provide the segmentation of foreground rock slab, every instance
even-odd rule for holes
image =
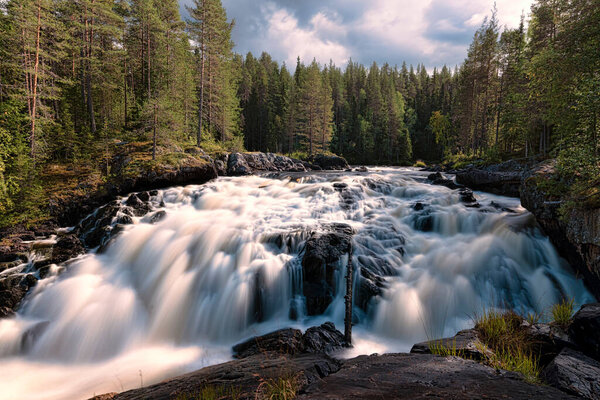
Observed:
[[[297,399],[359,399],[363,400],[378,399],[551,399],[568,399],[572,397],[553,388],[529,384],[521,380],[517,374],[496,370],[473,361],[458,358],[416,354],[387,354],[383,355],[361,356],[344,362],[339,371],[312,385],[306,387]]]
[[[498,371],[473,361],[452,357],[447,358],[422,354],[394,354],[363,356],[344,361],[338,361],[321,354],[305,354],[295,357],[281,355],[276,357],[258,355],[210,367],[145,388],[128,391],[111,398],[120,400],[157,399],[171,399],[188,395],[197,395],[206,387],[236,389],[240,399],[264,399],[261,383],[268,379],[282,377],[296,377],[298,386],[298,399],[378,399],[535,399],[568,399],[575,398],[552,387],[529,384],[520,379],[519,375],[503,371]]]

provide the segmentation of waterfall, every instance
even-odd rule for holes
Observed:
[[[472,318],[485,307],[511,307],[522,313],[546,311],[563,296],[573,297],[578,305],[594,299],[572,272],[517,199],[475,192],[478,207],[466,207],[457,191],[427,183],[424,174],[410,169],[382,168],[370,173],[350,174],[325,173],[306,176],[301,174],[254,177],[222,178],[202,186],[175,187],[158,192],[158,203],[167,217],[153,224],[149,216],[136,217],[102,253],[91,253],[74,261],[66,272],[43,279],[28,296],[15,318],[0,320],[0,398],[57,399],[90,397],[95,394],[138,387],[142,373],[145,384],[231,358],[230,346],[248,337],[289,326],[306,327],[332,319],[340,330],[343,326],[343,280],[347,257],[339,261],[335,280],[339,289],[323,315],[308,316],[303,295],[302,250],[307,239],[328,223],[346,223],[356,232],[352,238],[356,293],[361,292],[361,268],[382,277],[382,294],[368,298],[355,296],[357,325],[355,332],[358,351],[372,352],[369,345],[377,343],[379,351],[407,351],[414,342],[450,335],[473,324]]]

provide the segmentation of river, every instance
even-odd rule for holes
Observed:
[[[545,312],[564,295],[581,304],[595,300],[535,224],[532,215],[522,208],[518,199],[474,192],[480,207],[465,207],[457,191],[427,183],[426,173],[407,168],[375,168],[367,173],[315,173],[222,178],[204,185],[171,188],[160,191],[153,200],[167,217],[152,225],[149,215],[135,219],[102,254],[92,252],[75,260],[65,273],[44,278],[29,295],[15,318],[0,320],[0,394],[1,399],[73,399],[144,386],[165,378],[231,359],[231,346],[248,337],[289,326],[305,328],[330,319],[343,330],[343,292],[339,292],[322,316],[306,316],[301,285],[301,254],[306,238],[331,222],[345,223],[353,227],[353,263],[357,272],[361,265],[384,264],[393,271],[386,277],[384,295],[371,299],[366,309],[356,311],[355,347],[340,356],[409,350],[418,341],[442,337],[473,325],[473,317],[488,307],[512,307],[522,313]],[[255,314],[257,291],[262,301],[260,323]],[[344,186],[343,197],[333,185]]]

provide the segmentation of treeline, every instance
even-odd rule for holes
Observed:
[[[527,29],[524,18],[518,28],[501,30],[494,11],[476,32],[465,62],[457,67],[428,70],[423,66],[364,66],[351,61],[344,66],[297,63],[293,71],[264,53],[259,57],[234,55],[230,23],[220,0],[194,0],[186,22],[180,18],[178,0],[8,0],[0,3],[0,213],[19,213],[43,197],[40,175],[48,163],[92,166],[108,177],[111,146],[118,141],[152,143],[152,157],[195,145],[208,149],[267,151],[304,155],[329,151],[345,156],[353,164],[409,164],[418,159],[433,162],[479,158],[494,160],[511,157],[558,155],[563,170],[592,181],[600,175],[598,163],[600,143],[600,8],[596,0],[538,0],[532,7]]]

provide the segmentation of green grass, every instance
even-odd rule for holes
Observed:
[[[178,400],[235,400],[239,399],[241,395],[241,391],[237,388],[233,387],[227,388],[223,386],[217,386],[209,385],[202,388],[199,392],[195,393],[180,393],[173,399]]]
[[[552,307],[551,311],[554,323],[555,323],[564,329],[566,329],[570,323],[572,317],[574,313],[574,299],[569,300],[565,299],[562,302],[557,304]]]
[[[480,350],[486,357],[485,363],[495,368],[521,373],[527,382],[535,383],[539,382],[540,365],[537,358],[532,351],[533,344],[528,336],[526,328],[522,325],[524,318],[510,310],[491,310],[484,310],[482,314],[475,318],[475,328],[482,342]],[[539,319],[539,314],[529,316],[530,322]]]
[[[467,358],[463,351],[456,349],[456,341],[452,341],[452,345],[448,346],[441,341],[434,341],[429,344],[429,348],[432,354],[441,356],[445,357],[450,356],[465,358]]]
[[[299,388],[299,380],[297,376],[283,376],[285,377],[271,378],[262,381],[258,389],[261,395],[259,398],[265,400],[288,400],[295,399]]]
[[[426,167],[426,163],[421,160],[417,160],[413,165],[413,167],[417,167],[421,168]]]

